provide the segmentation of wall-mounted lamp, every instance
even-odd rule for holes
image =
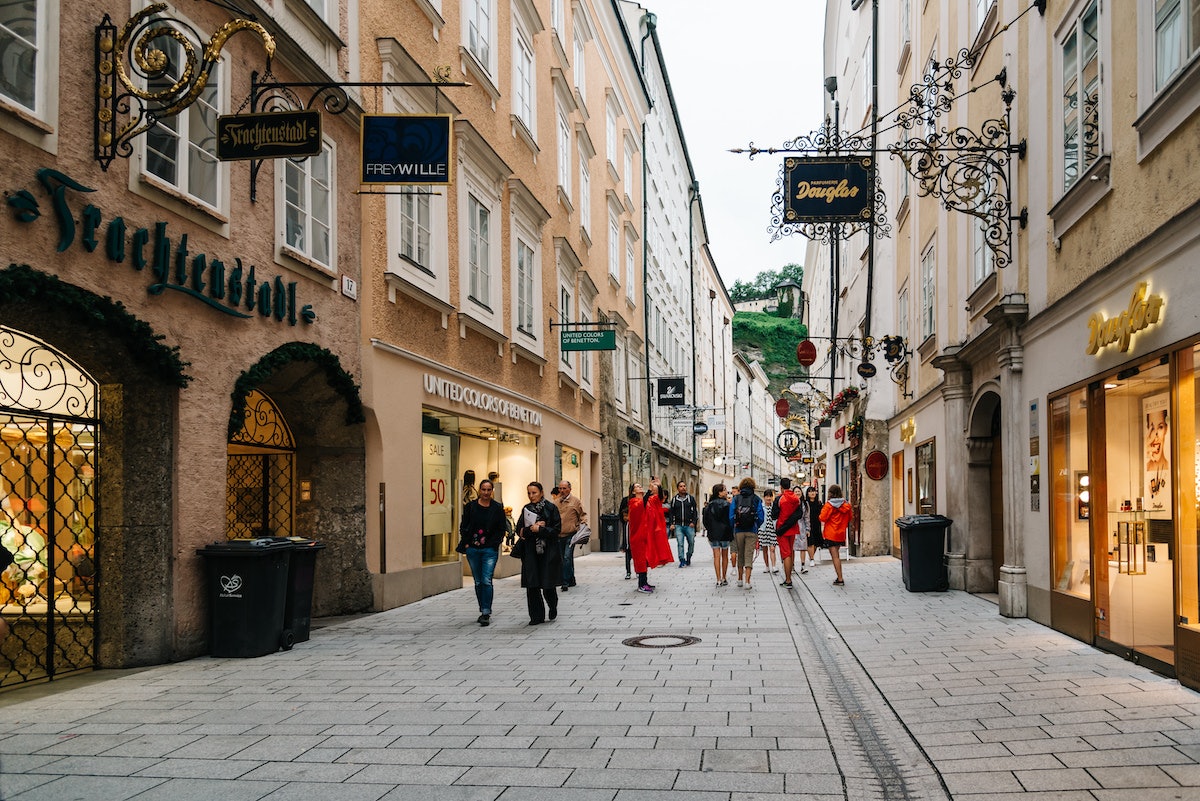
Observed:
[[[299,482],[299,501],[307,503],[313,501],[313,483],[311,479],[301,479]]]

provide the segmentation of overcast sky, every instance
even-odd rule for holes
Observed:
[[[790,262],[802,263],[806,239],[796,234],[770,243],[770,210],[782,156],[761,155],[752,160],[727,151],[732,148],[780,146],[784,141],[815,131],[822,123],[823,70],[821,53],[825,3],[821,0],[742,0],[733,4],[711,0],[641,0],[643,6],[657,15],[658,32],[689,153],[700,189],[713,256],[727,289],[737,280],[752,280],[761,270],[777,269]]]

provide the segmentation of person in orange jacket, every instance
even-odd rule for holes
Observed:
[[[820,513],[820,520],[823,525],[822,534],[837,576],[833,584],[840,586],[844,584],[840,556],[840,548],[845,545],[848,527],[853,515],[850,504],[844,499],[841,487],[835,484],[828,487],[827,500]]]

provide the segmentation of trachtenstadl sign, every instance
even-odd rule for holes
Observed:
[[[438,397],[535,426],[540,427],[542,423],[542,414],[536,411],[491,394],[463,386],[455,382],[426,373],[424,377],[424,387],[427,394]]]

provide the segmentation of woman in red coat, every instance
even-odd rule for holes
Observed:
[[[655,587],[647,582],[649,569],[673,563],[674,558],[670,550],[663,510],[663,500],[659,491],[659,479],[652,478],[649,493],[644,493],[640,484],[636,483],[631,486],[628,512],[629,518],[629,545],[635,569],[638,575],[638,592],[652,593]]]

